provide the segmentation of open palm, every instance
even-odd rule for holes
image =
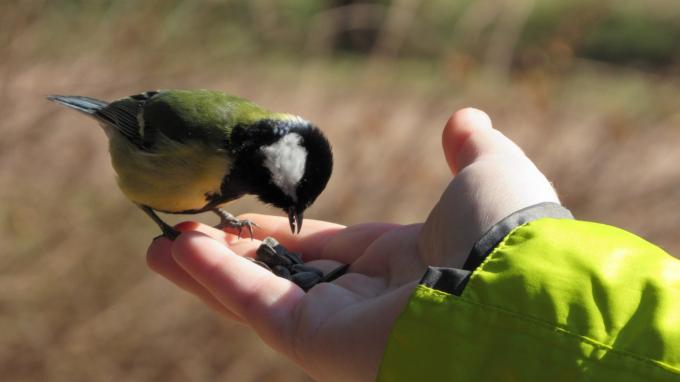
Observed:
[[[250,326],[263,340],[301,366],[314,378],[325,381],[361,381],[375,378],[393,324],[428,265],[461,267],[474,243],[489,227],[512,212],[531,205],[548,201],[557,202],[557,197],[549,183],[517,146],[493,128],[487,116],[476,109],[465,109],[454,114],[444,129],[443,143],[446,159],[455,177],[431,212],[425,224],[405,225],[370,223],[346,227],[326,222],[307,220],[300,235],[291,235],[287,219],[262,215],[243,216],[262,227],[255,232],[255,240],[239,240],[233,235],[196,223],[183,223],[178,228],[183,232],[174,243],[162,237],[153,242],[147,255],[150,267],[186,290],[194,294],[225,316]],[[305,261],[327,272],[342,263],[351,264],[349,272],[331,283],[318,284],[306,293],[290,281],[276,276],[242,257],[253,257],[261,239],[272,235],[288,249],[302,254]]]

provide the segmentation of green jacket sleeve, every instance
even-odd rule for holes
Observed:
[[[395,324],[389,340],[378,377],[378,381],[582,381],[680,381],[680,262],[659,248],[628,232],[606,225],[573,220],[567,211],[556,205],[541,204],[515,213],[490,230],[476,245],[463,269],[430,268]]]

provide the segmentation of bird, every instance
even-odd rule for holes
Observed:
[[[248,100],[221,91],[205,90],[166,89],[147,91],[110,102],[83,96],[48,95],[47,99],[82,113],[98,121],[108,138],[110,156],[120,190],[161,228],[162,235],[174,240],[181,233],[160,218],[156,212],[175,214],[195,214],[210,211],[217,215],[221,221],[214,227],[238,229],[239,238],[244,227],[248,229],[252,240],[254,222],[247,220],[239,220],[220,207],[247,194],[256,196],[261,201],[286,212],[292,234],[300,233],[305,211],[317,198],[326,186],[332,173],[333,157],[330,143],[319,128],[301,117],[292,114],[271,112]]]

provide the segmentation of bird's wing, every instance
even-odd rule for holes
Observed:
[[[250,125],[259,120],[268,117],[272,114],[251,102],[222,92],[199,89],[200,90],[179,90],[175,89],[162,91],[157,95],[148,100],[143,109],[143,120],[147,126],[142,133],[144,141],[155,139],[154,135],[161,135],[170,140],[182,143],[195,142],[219,149],[230,147],[231,133],[235,125]]]
[[[145,138],[145,128],[142,116],[144,104],[158,93],[157,91],[148,91],[115,101],[95,112],[95,116],[108,123],[114,127],[130,140],[134,144],[143,149],[148,148],[148,142]]]
[[[273,114],[246,100],[220,92],[205,90],[163,90],[142,93],[115,101],[97,111],[96,116],[113,126],[141,149],[153,152],[154,145],[160,137],[174,142],[185,143],[193,142],[220,149],[229,147],[233,127],[240,124],[249,125],[266,118],[270,118]]]

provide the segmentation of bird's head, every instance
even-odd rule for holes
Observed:
[[[248,125],[237,125],[232,134],[235,150],[236,161],[232,173],[238,173],[238,178],[243,179],[248,193],[254,194],[262,201],[280,208],[287,213],[292,233],[300,231],[302,225],[304,212],[316,199],[326,186],[332,171],[332,154],[330,144],[319,129],[301,118],[287,115],[281,115],[276,118],[263,119]]]

